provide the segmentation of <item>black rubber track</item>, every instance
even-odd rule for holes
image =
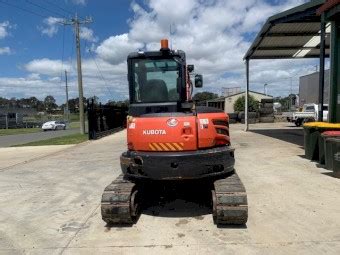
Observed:
[[[248,212],[247,197],[245,188],[240,179],[236,173],[230,176],[223,179],[218,180],[214,182],[214,190],[212,191],[213,201],[213,214],[214,220],[217,225],[242,225],[246,223],[248,218]]]
[[[102,218],[106,223],[111,224],[134,224],[138,216],[137,201],[134,196],[137,191],[136,184],[124,178],[122,174],[120,176],[105,188],[102,196],[101,205],[101,210]]]

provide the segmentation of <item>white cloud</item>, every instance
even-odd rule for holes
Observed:
[[[5,21],[1,23],[0,24],[0,39],[2,39],[6,37],[7,35],[8,37],[8,31],[7,31],[10,26],[10,25],[9,21]]]
[[[174,49],[181,49],[186,52],[188,64],[194,64],[196,71],[204,75],[204,89],[220,93],[222,87],[240,86],[244,88],[245,84],[245,65],[243,61],[243,57],[262,25],[269,16],[299,4],[306,1],[302,0],[274,1],[273,5],[269,1],[263,0],[233,1],[221,0],[210,0],[206,1],[198,0],[147,0],[142,6],[133,1],[131,8],[134,14],[128,22],[130,28],[125,33],[113,35],[101,41],[95,49],[93,43],[97,40],[92,30],[82,30],[82,39],[92,42],[91,49],[96,53],[95,61],[85,54],[83,58],[83,79],[85,95],[90,96],[96,95],[103,98],[113,97],[118,100],[126,97],[128,92],[126,76],[126,58],[129,53],[139,49],[150,50],[160,50],[159,40],[170,35],[170,24],[172,28],[171,43]],[[315,70],[316,60],[273,60],[251,61],[250,78],[251,89],[263,92],[263,83],[268,83],[268,93],[275,95],[287,95],[290,91],[290,86],[296,93],[298,86],[298,77],[311,72]],[[44,58],[33,60],[25,65],[25,69],[31,73],[28,77],[11,80],[10,84],[16,83],[25,85],[36,79],[35,85],[44,92],[47,86],[58,86],[58,78],[65,67],[69,72],[70,94],[77,96],[76,61],[72,60],[64,61],[64,67],[61,69],[61,61]],[[56,20],[45,21],[46,35],[57,33]],[[63,89],[60,89],[60,98],[63,98]],[[26,93],[34,93],[32,89]]]
[[[35,73],[30,73],[27,77],[27,79],[32,80],[39,80],[41,78],[40,75],[41,74]]]
[[[86,5],[86,0],[72,0],[73,4],[80,5],[84,5],[82,6]]]
[[[7,55],[11,54],[11,49],[8,47],[3,47],[1,48],[0,46],[0,55],[2,55],[7,54]]]
[[[221,87],[236,85],[244,87],[245,83],[244,77],[245,69],[243,58],[251,43],[249,33],[255,35],[269,16],[305,2],[304,0],[275,1],[274,5],[265,0],[231,1],[218,0],[210,1],[190,0],[186,1],[178,0],[169,1],[165,0],[149,0],[145,8],[135,2],[130,5],[134,13],[134,18],[129,21],[130,28],[128,33],[114,36],[109,38],[119,38],[123,36],[125,40],[121,40],[118,47],[117,42],[105,40],[97,49],[98,56],[112,63],[118,63],[126,58],[127,53],[121,54],[110,54],[113,48],[120,49],[133,50],[132,44],[138,43],[148,50],[159,50],[159,39],[169,37],[171,24],[171,45],[176,49],[183,49],[187,55],[187,62],[194,64],[197,72],[201,72],[205,78],[205,88],[221,93]],[[264,85],[259,83],[267,80],[280,79],[284,77],[306,72],[306,65],[312,61],[298,62],[290,60],[286,61],[265,60],[252,62],[252,67],[255,71],[252,78],[254,88],[259,88]],[[108,46],[103,53],[104,44]],[[300,67],[300,63],[305,64]],[[114,57],[117,61],[113,62]]]
[[[43,78],[39,75],[35,74],[30,74],[26,77],[0,77],[0,91],[1,95],[8,98],[15,97],[26,97],[35,96],[41,100],[48,95],[53,95],[56,99],[58,104],[65,102],[65,87],[64,80],[60,80],[60,77],[56,76],[55,77]],[[116,100],[125,100],[127,97],[128,91],[126,83],[126,75],[112,76],[113,77],[107,76],[104,72],[105,81],[98,77],[97,72],[91,73],[84,70],[83,83],[85,97],[91,97],[95,95],[99,97],[103,100],[113,99]],[[78,86],[76,72],[70,72],[68,78],[69,94],[69,98],[74,98],[78,97]]]
[[[112,36],[105,40],[97,47],[96,52],[99,56],[99,57],[107,61],[112,64],[119,64],[126,59],[127,55],[131,52],[136,51],[139,49],[144,47],[144,44],[142,43],[137,42],[131,39],[130,38],[128,34],[121,34],[123,35]]]
[[[44,26],[38,28],[41,32],[41,33],[46,35],[50,37],[54,36],[58,31],[60,25],[63,20],[62,18],[52,17],[48,17],[43,20]]]
[[[45,59],[36,59],[31,61],[24,65],[24,69],[30,73],[25,77],[9,78],[11,77],[2,77],[0,80],[0,91],[3,96],[10,97],[18,95],[22,96],[36,96],[41,99],[52,93],[60,104],[64,99],[64,69],[68,69],[68,79],[70,98],[78,97],[76,59],[64,61],[63,68],[61,60]],[[113,65],[99,58],[86,58],[86,54],[82,60],[83,81],[84,93],[85,97],[90,97],[95,95],[105,100],[109,99],[113,100],[125,100],[128,95],[128,89],[126,77],[126,63]]]
[[[288,0],[276,5],[271,5],[267,2],[263,1],[249,1],[253,3],[247,7],[248,11],[245,11],[242,21],[241,30],[243,32],[253,32],[259,30],[261,23],[267,19],[270,16],[280,12],[294,7],[306,2],[305,0]]]
[[[80,38],[81,38],[90,42],[96,42],[98,41],[98,37],[95,36],[93,30],[89,28],[85,27],[81,27],[80,30],[80,35],[79,33]]]
[[[18,26],[15,24],[13,24],[8,21],[2,21],[4,22],[0,22],[0,39],[4,39],[6,37],[10,35],[9,29],[14,29]]]
[[[45,58],[41,59],[35,59],[26,64],[24,67],[27,71],[37,74],[47,75],[52,76],[58,75],[65,70],[70,70],[71,68],[70,64],[66,62],[64,63],[63,64],[61,60],[53,60]]]
[[[8,21],[2,21],[4,22],[0,22],[0,39],[3,39],[10,35],[11,34],[7,31],[12,28],[16,28],[16,25],[10,24],[10,22]],[[4,47],[0,47],[0,55],[9,55],[13,53],[12,49],[10,47],[6,46]]]
[[[38,79],[33,79],[30,77],[25,78],[21,77],[15,77],[17,78],[9,77],[0,77],[0,88],[1,94],[8,98],[13,97],[26,97],[35,96],[42,99],[48,95],[52,94],[56,97],[62,98],[64,93],[64,88],[60,87],[59,83],[51,82],[46,80]]]

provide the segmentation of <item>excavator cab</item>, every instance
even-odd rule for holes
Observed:
[[[185,53],[180,50],[173,51],[168,48],[167,43],[163,42],[161,50],[148,52],[141,51],[129,54],[127,59],[128,69],[128,74],[130,101],[130,115],[134,116],[138,116],[149,113],[172,112],[183,112],[188,111],[192,107],[191,94],[193,87],[191,79],[194,69],[193,65],[186,65],[186,60]],[[195,87],[203,87],[203,76],[197,74],[194,76],[195,82]]]
[[[131,91],[132,92],[131,103],[159,103],[176,102],[180,101],[181,86],[180,71],[180,64],[173,59],[134,59],[132,62],[132,71],[133,79]]]

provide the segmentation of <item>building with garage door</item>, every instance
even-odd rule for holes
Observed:
[[[245,92],[241,92],[236,94],[230,95],[226,97],[220,97],[216,99],[206,101],[206,105],[212,107],[213,107],[224,110],[227,113],[233,113],[234,111],[234,104],[239,97],[245,96]],[[260,102],[263,99],[273,99],[273,97],[269,95],[265,95],[265,94],[253,91],[249,91],[249,95],[250,95],[255,98],[255,100]]]

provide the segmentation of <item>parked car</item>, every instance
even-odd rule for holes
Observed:
[[[287,118],[288,121],[294,122],[296,126],[301,126],[303,123],[312,121],[316,121],[318,120],[319,110],[319,106],[316,104],[306,104],[304,105],[303,106],[303,110],[300,112],[294,112],[292,118],[290,119]],[[328,105],[326,104],[324,105],[323,106],[323,121],[327,121],[328,119]]]
[[[47,122],[42,125],[42,129],[43,131],[52,130],[65,130],[66,128],[66,123],[61,121],[49,121]]]

